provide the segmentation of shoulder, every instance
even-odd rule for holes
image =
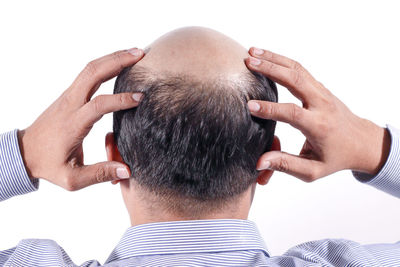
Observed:
[[[4,266],[76,266],[62,247],[58,245],[56,241],[48,239],[22,239],[15,248],[1,252],[8,259],[4,262]],[[82,266],[100,266],[100,264],[96,261],[86,261]]]

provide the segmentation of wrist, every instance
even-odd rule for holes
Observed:
[[[27,138],[26,134],[26,130],[18,130],[18,135],[17,133],[20,151],[23,161],[25,168],[27,173],[30,178],[37,178],[34,173],[34,164],[32,160],[32,156],[29,152]]]
[[[357,155],[355,155],[356,161],[357,164],[351,170],[365,173],[371,175],[376,175],[381,170],[387,159],[390,151],[391,139],[389,131],[385,128],[383,128],[367,120],[363,120],[364,127],[361,128],[364,136],[359,138],[360,149],[355,151],[359,151]]]

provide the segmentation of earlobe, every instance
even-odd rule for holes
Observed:
[[[266,185],[269,181],[274,171],[272,170],[264,170],[260,172],[257,178],[257,183],[260,185]],[[270,151],[281,151],[281,147],[280,140],[277,136],[274,136],[273,143],[272,143]]]
[[[113,132],[112,134],[112,132],[108,132],[105,139],[105,145],[107,160],[109,161],[113,161],[112,154],[113,156],[112,148],[114,144]]]
[[[105,139],[105,145],[107,157],[108,162],[109,161],[117,161],[125,164],[123,160],[115,143],[114,136],[115,135],[111,132],[108,132]],[[114,180],[110,182],[115,185],[122,181],[123,180]]]
[[[280,140],[278,136],[274,136],[273,142],[271,147],[271,151],[281,151],[281,145]]]
[[[266,185],[269,181],[273,173],[273,170],[265,170],[260,172],[257,178],[257,183],[260,185]]]

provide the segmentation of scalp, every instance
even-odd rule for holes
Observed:
[[[207,28],[197,27],[187,27],[175,30],[163,35],[146,48],[146,54],[144,58],[132,68],[133,70],[137,67],[145,67],[150,69],[156,73],[169,73],[172,75],[188,75],[194,78],[203,79],[211,79],[217,77],[226,77],[233,80],[237,75],[249,72],[244,63],[244,59],[248,56],[247,50],[234,40],[216,31]]]

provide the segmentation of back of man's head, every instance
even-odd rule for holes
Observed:
[[[247,106],[247,100],[255,99],[277,102],[277,93],[275,84],[268,79],[247,70],[243,61],[247,54],[236,42],[219,33],[203,28],[185,28],[173,32],[160,38],[150,48],[144,59],[134,66],[123,70],[118,77],[115,86],[114,93],[129,92],[141,92],[145,95],[138,107],[114,113],[114,138],[122,158],[130,167],[134,181],[140,188],[156,198],[165,208],[182,215],[193,214],[201,214],[220,208],[237,197],[256,181],[257,175],[256,166],[257,160],[262,153],[270,149],[274,136],[275,122],[270,120],[261,120],[251,116]]]

